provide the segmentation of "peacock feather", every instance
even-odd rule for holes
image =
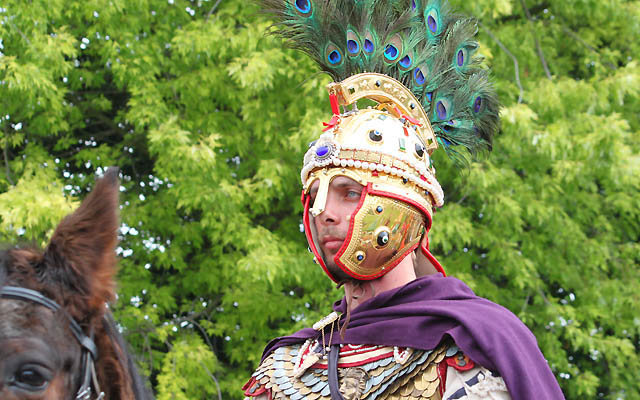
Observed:
[[[476,20],[452,12],[446,0],[261,0],[265,10],[277,17],[277,33],[286,38],[293,47],[301,49],[311,56],[323,70],[339,81],[362,72],[377,72],[395,78],[409,88],[421,103],[430,120],[437,139],[451,158],[464,163],[467,158],[457,149],[464,148],[472,155],[491,148],[492,137],[499,123],[497,98],[488,77],[488,72],[480,67],[481,58],[475,53],[479,45],[474,38],[477,32]]]

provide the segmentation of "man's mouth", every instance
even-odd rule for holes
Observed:
[[[324,249],[327,250],[335,252],[335,251],[339,250],[342,245],[345,239],[332,236],[327,236],[323,238],[321,242]]]

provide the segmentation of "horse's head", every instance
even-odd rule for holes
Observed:
[[[121,339],[105,305],[114,298],[114,278],[116,270],[115,246],[117,242],[119,185],[116,169],[110,169],[76,211],[68,216],[59,224],[44,251],[28,248],[12,248],[0,254],[0,287],[3,291],[0,301],[0,399],[74,399],[84,388],[94,389],[91,398],[96,398],[96,386],[100,387],[107,399],[137,399],[142,391],[139,380]],[[96,375],[94,379],[92,366],[94,356]]]

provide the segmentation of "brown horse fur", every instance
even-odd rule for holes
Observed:
[[[87,334],[93,332],[99,355],[96,365],[98,380],[107,399],[120,400],[140,398],[142,385],[118,332],[105,305],[114,299],[116,266],[115,246],[117,242],[119,181],[117,169],[111,168],[96,184],[94,189],[75,212],[64,218],[57,228],[44,251],[28,248],[14,248],[7,251],[5,257],[7,275],[4,284],[0,275],[0,285],[18,286],[38,291],[61,305],[64,311],[78,322]],[[74,373],[80,375],[80,346],[70,331],[63,312],[54,313],[43,307],[29,302],[14,300],[3,300],[0,304],[0,316],[6,315],[7,308],[13,308],[14,313],[10,315],[14,323],[28,329],[24,335],[40,335],[41,339],[55,347],[60,356],[65,353],[64,360],[57,360],[67,374]],[[23,398],[73,398],[80,379],[67,377],[64,381],[56,380],[51,381],[47,390],[51,395]],[[0,322],[0,344],[8,328],[9,321]],[[0,398],[12,398],[4,390],[0,379]],[[2,369],[2,352],[0,348],[0,374]],[[62,340],[53,340],[62,334]]]

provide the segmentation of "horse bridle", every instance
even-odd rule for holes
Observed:
[[[97,394],[96,400],[102,400],[105,395],[100,389],[97,378],[94,364],[98,357],[98,351],[94,341],[84,333],[79,324],[70,316],[68,316],[69,324],[71,331],[82,347],[82,353],[83,375],[82,382],[75,396],[75,400],[90,400],[92,395],[92,386]],[[43,306],[55,312],[62,309],[57,303],[36,291],[19,287],[5,286],[0,288],[0,298],[4,298],[16,300],[29,301]]]

